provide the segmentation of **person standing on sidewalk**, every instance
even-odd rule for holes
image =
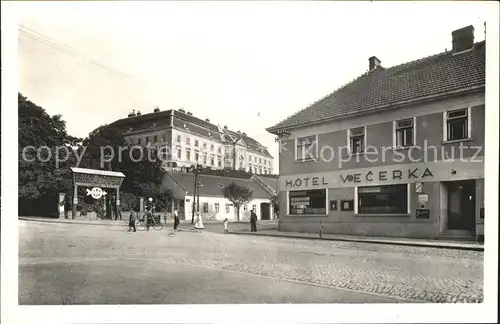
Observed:
[[[176,209],[178,208],[174,209],[174,231],[177,231],[177,229],[179,225],[180,221],[178,215],[178,209]]]
[[[224,234],[228,234],[228,220],[229,219],[225,218],[223,223],[224,227]]]
[[[257,220],[257,216],[256,214],[252,209],[250,219],[251,228],[251,232],[257,232],[257,225],[256,227]]]
[[[204,228],[202,218],[199,212],[197,212],[196,215],[197,215],[196,222],[194,226],[195,229],[201,232]]]
[[[129,233],[133,227],[133,232],[136,232],[136,220],[137,218],[136,213],[134,209],[132,209],[130,213],[129,220],[129,231],[128,229]]]

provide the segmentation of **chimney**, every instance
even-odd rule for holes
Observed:
[[[369,58],[369,71],[370,71],[379,66],[380,66],[381,62],[377,57],[373,56]]]
[[[224,127],[224,130],[228,130],[228,126],[226,124]]]
[[[474,26],[470,25],[462,28],[452,32],[452,51],[455,53],[464,51],[472,48],[474,44]]]
[[[136,116],[135,110],[134,108],[132,112],[128,114],[128,117],[132,117]]]
[[[182,107],[181,109],[180,107],[179,112],[184,113],[185,113],[185,111]]]
[[[188,110],[187,115],[192,116],[193,115],[192,112],[189,111]]]
[[[160,112],[160,109],[157,105],[154,110],[155,113]]]
[[[205,122],[210,123],[210,121],[207,117],[205,120]]]
[[[241,133],[244,135],[242,136],[246,136],[246,133],[245,132]]]
[[[141,112],[139,110],[136,115],[136,116],[140,116],[141,114]]]

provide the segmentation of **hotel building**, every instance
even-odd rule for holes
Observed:
[[[308,107],[266,130],[279,137],[281,147],[279,157],[280,231],[319,232],[322,226],[323,233],[421,238],[441,238],[484,239],[484,171],[485,111],[485,41],[474,43],[474,27],[468,26],[452,32],[451,50],[389,68],[384,67],[378,57],[370,57],[368,72]]]

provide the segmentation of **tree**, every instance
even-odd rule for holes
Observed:
[[[40,214],[53,213],[57,211],[56,207],[49,209],[52,204],[44,203],[42,199],[53,199],[58,193],[70,190],[72,182],[70,166],[74,166],[76,160],[72,149],[80,140],[68,134],[66,128],[66,124],[61,115],[50,116],[43,108],[38,106],[18,92],[18,110],[19,118],[18,122],[19,180],[19,207],[20,213],[29,213],[36,212]],[[60,164],[56,164],[56,155],[59,155]]]
[[[230,201],[236,209],[237,213],[237,222],[241,221],[240,220],[240,208],[243,204],[247,203],[252,200],[252,191],[244,187],[239,186],[234,182],[222,188],[223,196]]]

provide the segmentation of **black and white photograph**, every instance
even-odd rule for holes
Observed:
[[[85,1],[2,1],[2,245],[2,323],[269,323],[498,322],[498,51],[499,3],[483,1]]]

